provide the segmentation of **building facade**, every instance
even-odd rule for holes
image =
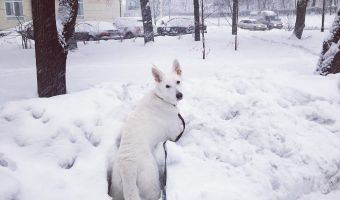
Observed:
[[[92,21],[103,21],[112,22],[114,18],[119,17],[120,15],[120,0],[78,0],[79,6],[78,12],[78,16],[77,20]],[[15,27],[18,23],[18,20],[24,22],[32,20],[32,15],[31,0],[0,0],[0,30],[2,30]],[[56,14],[58,9],[58,0],[56,0]]]

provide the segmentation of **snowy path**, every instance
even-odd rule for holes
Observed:
[[[144,47],[141,41],[105,42],[83,46],[69,57],[68,82],[70,94],[48,99],[32,99],[7,102],[8,100],[34,96],[34,68],[25,63],[32,63],[31,50],[24,52],[11,47],[0,49],[0,55],[6,51],[11,55],[24,54],[26,61],[8,60],[0,68],[1,83],[8,83],[1,87],[0,124],[0,199],[20,199],[25,200],[48,199],[82,200],[109,199],[106,193],[105,158],[119,132],[127,114],[143,94],[153,87],[149,67],[153,63],[164,69],[176,57],[182,62],[184,77],[184,98],[179,107],[187,122],[188,129],[178,144],[168,143],[169,161],[168,195],[170,200],[275,200],[298,200],[323,199],[336,200],[340,193],[340,95],[336,85],[336,76],[322,77],[313,74],[317,56],[303,50],[277,42],[273,45],[257,38],[264,38],[271,41],[286,40],[288,33],[281,31],[266,32],[263,36],[259,32],[240,31],[240,48],[238,52],[233,51],[233,39],[224,28],[212,28],[208,34],[209,58],[203,62],[200,58],[200,43],[194,43],[189,35],[179,40],[175,38],[158,38],[155,44]],[[307,31],[313,36],[301,43],[313,53],[315,46],[321,47],[322,35]],[[19,73],[12,74],[11,67]],[[21,80],[14,84],[12,80]]]

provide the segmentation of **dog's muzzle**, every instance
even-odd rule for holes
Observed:
[[[176,96],[177,100],[181,100],[183,98],[183,94],[181,92],[177,92],[179,93],[176,93]]]

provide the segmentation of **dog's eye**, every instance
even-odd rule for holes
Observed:
[[[178,84],[180,84],[180,81],[175,82]]]
[[[171,86],[170,85],[166,85],[166,88],[170,88]]]

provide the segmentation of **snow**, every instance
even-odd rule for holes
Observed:
[[[15,39],[0,38],[0,200],[19,199],[25,200],[48,199],[80,199],[84,200],[111,199],[107,194],[106,167],[107,158],[115,154],[113,148],[126,117],[143,95],[154,86],[150,68],[154,64],[165,71],[169,70],[173,59],[177,58],[182,65],[184,77],[184,99],[179,106],[188,126],[179,143],[168,142],[168,181],[167,192],[169,200],[223,200],[227,199],[254,200],[293,200],[337,200],[340,194],[340,106],[339,75],[317,76],[314,72],[325,33],[309,30],[304,31],[304,38],[300,40],[288,39],[291,33],[283,30],[275,30],[260,32],[239,30],[239,50],[235,52],[230,27],[221,27],[210,25],[206,34],[207,60],[201,60],[201,43],[193,41],[192,35],[177,37],[157,37],[154,43],[144,47],[143,37],[131,40],[78,43],[79,50],[69,53],[67,68],[67,78],[68,94],[50,98],[36,98],[34,49],[22,50]],[[157,154],[162,155],[160,148]]]

